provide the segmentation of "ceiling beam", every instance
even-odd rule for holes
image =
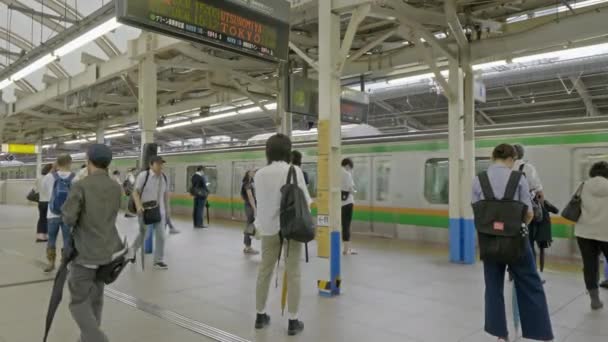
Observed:
[[[585,84],[581,77],[570,76],[569,78],[573,84],[574,89],[575,89],[583,101],[586,107],[587,112],[587,116],[598,116],[602,114],[594,103]]]
[[[65,22],[73,24],[77,22],[76,20],[67,17],[55,15],[48,13],[41,12],[30,8],[23,7],[13,2],[14,3],[9,3],[8,8],[10,10],[14,10],[23,14],[28,15],[33,17],[35,16],[44,18],[54,20]]]

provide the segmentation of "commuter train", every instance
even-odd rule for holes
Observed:
[[[342,153],[355,161],[354,178],[357,190],[353,229],[355,233],[395,239],[404,239],[444,244],[448,242],[448,144],[446,131],[436,130],[406,134],[344,139]],[[547,200],[562,209],[577,185],[586,178],[590,165],[599,160],[608,160],[608,121],[577,120],[560,123],[552,122],[540,122],[523,127],[501,125],[476,129],[476,167],[480,171],[489,165],[492,148],[502,142],[523,144],[526,148],[526,159],[535,165],[543,183]],[[172,193],[173,212],[190,213],[193,199],[187,194],[189,180],[197,165],[203,165],[210,182],[211,217],[232,220],[243,220],[243,205],[240,194],[241,179],[247,170],[265,166],[264,147],[257,145],[162,154],[167,161],[166,170]],[[577,255],[572,224],[560,217],[552,218],[554,242],[549,254],[568,257]],[[310,141],[293,144],[304,155],[303,168],[310,175],[310,194],[316,196],[316,142]],[[35,165],[25,164],[20,166],[0,167],[0,179],[35,178]],[[119,157],[113,162],[112,170],[118,169],[124,177],[127,169],[136,166],[137,157]],[[77,162],[73,166],[78,169],[81,163]]]

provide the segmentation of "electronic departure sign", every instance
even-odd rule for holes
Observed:
[[[168,35],[176,38],[204,44],[242,54],[271,61],[287,60],[290,27],[289,22],[290,4],[284,0],[118,0],[116,4],[117,18],[119,22],[145,30]]]
[[[290,75],[289,96],[288,111],[295,114],[299,114],[307,116],[318,117],[319,110],[318,81],[294,75]],[[341,121],[348,123],[367,123],[370,103],[368,93],[348,89],[343,89],[340,98],[340,107]]]

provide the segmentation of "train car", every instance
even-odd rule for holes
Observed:
[[[354,177],[357,191],[353,228],[355,233],[394,239],[404,239],[444,244],[448,243],[448,144],[446,131],[431,131],[399,135],[344,139],[342,154],[355,160]],[[499,126],[486,129],[478,129],[476,133],[476,167],[479,172],[489,165],[492,148],[500,143],[522,143],[526,148],[526,158],[536,166],[544,185],[546,198],[559,207],[563,207],[578,184],[587,177],[588,169],[597,160],[608,160],[608,121],[599,123],[580,121],[557,125],[541,123],[524,127]],[[163,154],[172,193],[171,204],[175,213],[191,213],[192,200],[187,191],[190,179],[197,165],[203,165],[210,182],[211,217],[241,221],[244,217],[240,191],[241,179],[247,170],[265,166],[264,149],[262,145],[236,147]],[[553,220],[554,243],[548,254],[569,257],[576,256],[578,252],[573,236],[573,224],[556,215]],[[303,168],[310,176],[310,193],[315,198],[317,179],[316,142],[295,143],[294,147],[304,154]],[[35,164],[0,168],[1,179],[34,177]],[[113,162],[112,169],[119,169],[124,176],[127,169],[136,166],[136,157],[120,157]],[[75,169],[81,162],[75,161]]]

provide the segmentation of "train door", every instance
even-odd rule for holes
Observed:
[[[353,173],[356,191],[355,195],[356,209],[355,207],[354,231],[376,235],[394,237],[396,232],[394,218],[390,209],[392,205],[391,181],[392,167],[392,161],[390,156],[383,156],[379,157],[355,157],[353,160],[355,167]]]

